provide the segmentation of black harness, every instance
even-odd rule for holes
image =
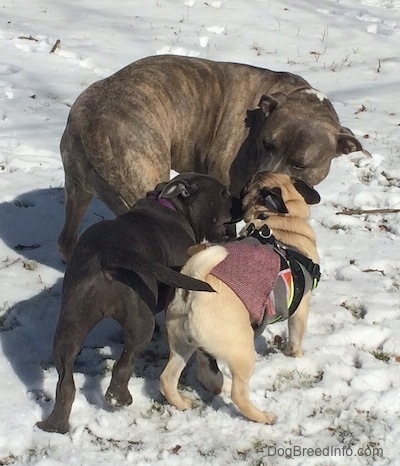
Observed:
[[[270,244],[276,252],[280,255],[282,263],[282,269],[289,267],[293,275],[294,291],[294,296],[288,310],[289,317],[295,312],[299,305],[301,300],[306,292],[310,289],[315,289],[321,277],[320,266],[298,251],[278,242],[267,225],[263,225],[260,229],[256,229],[254,224],[250,223],[246,230],[246,236],[250,236],[255,238],[262,244]]]

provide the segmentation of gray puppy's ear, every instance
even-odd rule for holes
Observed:
[[[179,180],[173,180],[167,184],[162,191],[159,196],[162,198],[172,198],[180,196],[186,198],[190,196],[190,191],[188,186],[183,181]]]
[[[283,214],[288,213],[288,209],[287,209],[282,197],[280,188],[276,188],[270,189],[266,188],[262,188],[259,193],[258,202],[272,212]]]
[[[160,193],[168,184],[168,182],[161,182],[159,183],[158,183],[154,189],[154,191]]]
[[[319,203],[321,199],[319,193],[311,186],[302,180],[298,179],[292,181],[297,191],[302,195],[305,200],[307,204],[311,205]]]

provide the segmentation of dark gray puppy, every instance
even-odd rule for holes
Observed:
[[[182,275],[169,268],[181,268],[188,258],[187,251],[189,247],[205,239],[212,242],[224,240],[226,222],[231,220],[231,198],[226,188],[218,181],[206,175],[187,173],[178,176],[145,198],[138,201],[130,211],[113,220],[100,222],[87,229],[80,238],[67,269],[63,283],[61,311],[54,339],[54,362],[59,375],[55,405],[49,417],[37,425],[43,430],[64,433],[69,429],[68,421],[75,393],[73,374],[74,361],[89,331],[103,318],[114,318],[123,327],[125,346],[121,356],[114,366],[111,381],[106,394],[107,401],[114,406],[128,405],[133,401],[127,386],[133,371],[133,365],[138,353],[148,344],[154,332],[155,322],[154,315],[166,305],[166,295],[160,292],[159,282],[185,288],[212,291],[209,285]]]
[[[228,186],[232,195],[238,196],[257,169],[284,173],[302,180],[313,186],[327,176],[332,159],[338,155],[362,149],[361,145],[350,130],[341,126],[338,116],[328,98],[314,89],[302,77],[286,72],[277,72],[242,64],[217,62],[196,58],[165,55],[145,58],[131,64],[109,77],[93,84],[80,95],[72,107],[61,143],[61,153],[65,171],[66,213],[65,224],[59,238],[59,249],[64,260],[68,261],[77,241],[81,221],[93,196],[98,196],[116,215],[125,212],[142,196],[162,180],[168,179],[171,168],[179,172],[192,171],[209,174]]]

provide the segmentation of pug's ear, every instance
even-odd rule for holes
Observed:
[[[161,192],[160,195],[161,198],[168,198],[166,199],[174,198],[180,196],[184,198],[190,197],[191,193],[191,187],[181,180],[172,180],[167,184]]]
[[[303,197],[307,204],[311,205],[319,203],[321,199],[319,193],[311,186],[302,180],[298,179],[292,181],[296,189]]]
[[[259,193],[258,203],[266,207],[269,211],[278,213],[283,214],[288,213],[288,209],[287,209],[282,197],[280,188],[276,188],[270,189],[266,188],[262,188]]]

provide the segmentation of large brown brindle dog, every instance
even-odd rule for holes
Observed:
[[[312,185],[317,184],[327,176],[332,159],[338,155],[362,149],[361,145],[350,130],[341,126],[338,116],[329,100],[301,77],[287,72],[276,72],[243,64],[216,62],[203,59],[165,55],[145,58],[131,64],[109,77],[93,84],[80,95],[72,107],[61,143],[61,153],[65,171],[66,209],[65,224],[59,238],[59,249],[64,260],[68,261],[76,244],[82,219],[93,196],[98,196],[116,215],[125,212],[142,196],[159,182],[168,179],[171,168],[179,172],[194,171],[211,175],[229,187],[231,194],[238,197],[242,189],[258,169],[281,172],[300,178]]]

